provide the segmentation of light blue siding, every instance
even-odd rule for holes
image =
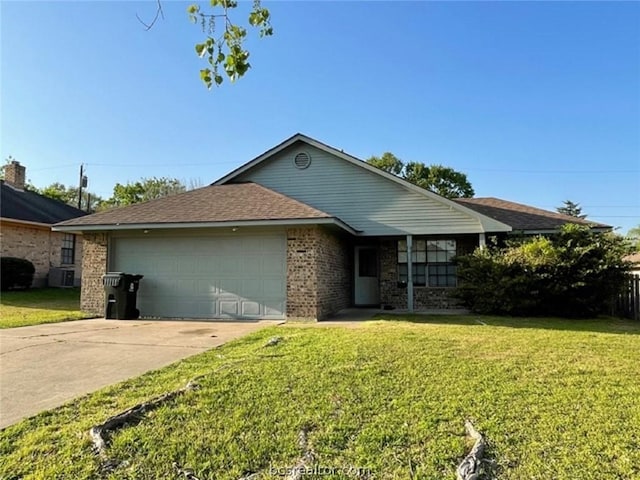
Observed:
[[[478,218],[434,200],[372,172],[309,145],[299,143],[293,145],[236,177],[233,182],[252,181],[305,203],[339,218],[354,228],[362,231],[362,235],[398,235],[411,234],[418,235],[464,233],[477,233],[483,230]],[[305,169],[296,168],[292,159],[300,152],[307,152],[311,157],[311,164]]]

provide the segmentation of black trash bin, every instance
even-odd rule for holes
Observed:
[[[136,275],[119,272],[109,272],[103,276],[103,283],[105,290],[105,318],[110,319],[118,319],[129,320],[139,318],[140,311],[136,308],[137,296],[137,292],[139,288],[139,283],[144,275]]]

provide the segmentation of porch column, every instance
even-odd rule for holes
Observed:
[[[414,295],[413,287],[412,264],[412,235],[407,235],[406,239],[407,247],[407,295],[408,311],[413,313],[413,307],[414,303],[413,299]]]
[[[486,245],[486,235],[484,232],[479,234],[479,246],[480,248],[484,248]]]

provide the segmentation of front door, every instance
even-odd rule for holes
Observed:
[[[355,248],[355,303],[356,306],[377,305],[380,303],[379,296],[378,262],[378,255],[376,247],[359,246]]]

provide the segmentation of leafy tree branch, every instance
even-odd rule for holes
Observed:
[[[244,76],[251,66],[249,62],[249,52],[244,46],[244,42],[247,36],[247,28],[232,22],[230,17],[231,11],[239,6],[236,0],[210,0],[211,12],[203,12],[199,4],[190,5],[187,10],[190,20],[195,24],[199,24],[207,35],[205,41],[195,45],[196,54],[208,62],[208,66],[200,71],[201,79],[209,89],[215,84],[220,86],[224,80],[221,70],[232,83]],[[270,11],[262,6],[260,0],[254,0],[252,9],[248,17],[248,22],[251,27],[259,29],[260,37],[270,36],[274,33],[270,21]],[[217,31],[222,22],[222,32]]]
[[[231,21],[232,12],[238,7],[238,0],[209,0],[209,10],[205,10],[199,3],[190,5],[187,9],[189,20],[196,25],[200,25],[206,36],[203,42],[195,45],[196,54],[201,58],[207,61],[208,66],[200,70],[200,78],[209,90],[214,84],[219,87],[224,81],[225,75],[232,83],[245,75],[251,66],[248,60],[250,53],[244,46],[247,35],[247,29],[238,22]],[[270,11],[261,5],[261,0],[254,0],[247,21],[249,27],[258,29],[260,37],[271,36],[273,32]],[[164,13],[161,0],[156,0],[156,10],[155,15],[151,21],[145,22],[136,14],[138,20],[146,30],[152,29],[159,19],[164,19]]]
[[[405,163],[390,152],[385,152],[381,157],[373,156],[366,161],[371,165],[400,177],[418,186],[432,191],[447,198],[472,198],[475,192],[466,175],[451,168],[436,164],[428,166],[421,162],[409,162]]]

